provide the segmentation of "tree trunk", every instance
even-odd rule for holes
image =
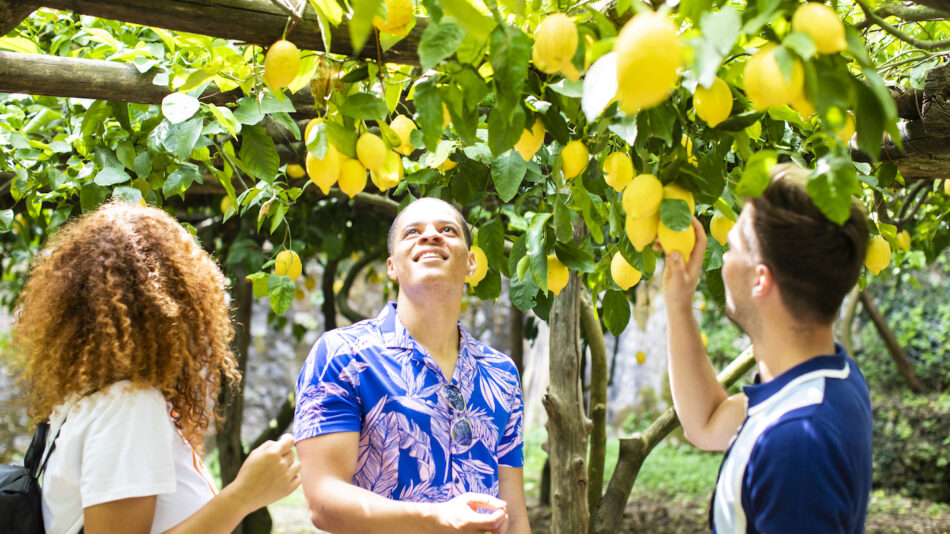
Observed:
[[[591,355],[589,415],[591,422],[589,462],[588,469],[588,505],[592,518],[599,505],[602,496],[606,445],[607,363],[606,347],[600,321],[597,316],[589,291],[582,290],[581,307],[581,322]]]
[[[511,304],[509,314],[509,326],[510,356],[515,364],[519,374],[519,377],[523,376],[524,344],[524,313],[515,306]]]
[[[843,309],[843,314],[837,325],[837,336],[839,341],[849,355],[854,355],[854,346],[852,334],[853,324],[859,298],[859,289],[856,285],[848,294],[844,300]]]
[[[865,310],[878,332],[896,366],[898,371],[910,389],[916,393],[923,393],[925,389],[916,374],[905,352],[898,342],[894,334],[866,291],[860,291],[860,300]]]
[[[550,314],[550,385],[542,400],[548,416],[547,426],[549,438],[548,445],[552,486],[552,534],[585,534],[588,530],[589,513],[587,497],[588,477],[586,467],[588,425],[583,409],[583,397],[581,388],[580,317],[580,300],[581,282],[576,273],[572,272],[567,287],[555,298]]]
[[[322,289],[324,301],[321,307],[324,317],[324,331],[328,331],[337,328],[336,315],[335,294],[333,288],[339,263],[339,259],[328,259],[322,278]]]

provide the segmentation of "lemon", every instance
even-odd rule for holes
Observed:
[[[905,229],[897,234],[897,241],[899,248],[906,251],[910,249],[911,241],[911,236]]]
[[[950,196],[950,179],[944,179],[943,181],[943,185],[944,193],[949,196]]]
[[[811,103],[807,99],[803,91],[798,97],[790,102],[791,107],[798,112],[801,117],[806,120],[810,117],[815,114],[815,110]]]
[[[305,169],[301,165],[297,164],[289,164],[286,169],[287,176],[293,179],[298,179],[304,177],[306,173]]]
[[[548,266],[547,283],[548,288],[554,295],[558,295],[566,286],[569,279],[569,269],[557,258],[555,254],[551,254],[547,256],[547,268]]]
[[[446,158],[442,164],[437,167],[438,170],[444,174],[448,171],[455,168],[458,164],[458,163],[448,158]]]
[[[657,237],[661,246],[668,256],[674,252],[678,251],[682,256],[684,262],[688,260],[696,239],[694,227],[691,225],[684,230],[676,232],[671,230],[660,221],[657,228]]]
[[[474,287],[478,285],[483,280],[487,273],[488,267],[487,257],[484,251],[479,246],[472,246],[470,250],[474,255],[476,263],[475,271],[470,275],[466,276],[465,281]]]
[[[379,31],[388,33],[399,36],[404,36],[408,34],[411,24],[414,20],[414,8],[412,0],[383,0],[387,10],[385,19],[377,15],[373,18],[373,24]]]
[[[320,188],[324,195],[329,194],[330,189],[334,183],[336,183],[340,172],[342,161],[341,155],[332,144],[329,144],[326,155],[323,159],[316,158],[313,154],[308,152],[306,158],[306,171],[311,181]]]
[[[703,119],[710,127],[714,127],[730,116],[732,105],[732,93],[725,81],[718,77],[716,77],[710,87],[697,86],[693,101],[697,117]]]
[[[302,273],[302,264],[299,256],[294,250],[283,250],[276,255],[274,267],[274,274],[279,275],[285,275],[295,281]]]
[[[836,136],[844,143],[847,144],[855,133],[855,118],[849,111],[845,116],[844,124]]]
[[[698,160],[696,156],[693,155],[693,144],[691,139],[684,133],[681,138],[681,143],[684,147],[686,151],[687,155],[687,161],[694,165],[698,165]]]
[[[735,224],[735,222],[719,213],[713,215],[710,224],[710,232],[713,238],[722,245],[727,244],[727,237],[729,232]]]
[[[603,169],[605,182],[615,190],[619,192],[624,190],[627,185],[632,181],[634,170],[632,161],[626,153],[620,152],[614,152],[605,157]]]
[[[302,301],[304,300],[306,295],[304,291],[300,288],[296,288],[295,291],[294,295],[294,299],[298,301]]]
[[[891,249],[884,237],[878,235],[871,239],[868,244],[865,265],[875,276],[890,263],[891,255]]]
[[[611,276],[615,283],[624,290],[628,290],[639,282],[642,276],[641,272],[627,262],[618,250],[613,256],[610,267]]]
[[[374,183],[380,191],[385,191],[397,185],[403,179],[404,170],[401,157],[393,151],[388,151],[386,160],[379,172],[371,171],[371,177]]]
[[[673,183],[670,183],[663,187],[663,199],[677,199],[685,201],[688,205],[691,215],[695,210],[695,202],[692,193]]]
[[[22,213],[17,213],[14,218],[14,222],[12,226],[12,230],[16,233],[20,233],[27,228],[27,223],[25,218]]]
[[[447,106],[443,101],[442,105],[443,117],[443,121],[442,128],[443,130],[448,127],[451,123],[451,116]]]
[[[702,344],[704,348],[708,347],[709,340],[707,335],[705,332],[701,332],[700,335]]]
[[[313,277],[309,276],[305,278],[304,285],[307,291],[312,291],[315,289],[316,285],[316,281]]]
[[[361,135],[357,141],[356,146],[356,151],[357,157],[362,165],[367,169],[373,170],[377,170],[385,163],[387,152],[387,147],[380,137],[372,133],[366,132]]]
[[[636,250],[640,251],[656,239],[659,221],[659,211],[650,215],[639,218],[632,217],[628,215],[625,220],[625,232],[628,238]]]
[[[620,109],[626,113],[631,113],[652,107],[666,99],[676,85],[679,70],[682,65],[682,46],[672,23],[664,16],[651,11],[644,11],[631,18],[623,27],[617,38],[613,49],[617,54],[618,97],[620,102]]]
[[[232,199],[228,196],[224,196],[220,203],[220,209],[223,214],[227,212],[233,205]]]
[[[663,198],[663,185],[653,174],[639,174],[624,189],[622,197],[622,205],[628,217],[643,218],[657,213]]]
[[[819,53],[824,54],[831,54],[840,52],[848,48],[845,36],[845,29],[836,12],[830,7],[818,2],[809,2],[797,8],[791,20],[793,30],[803,32],[809,35],[816,46]]]
[[[351,198],[364,190],[367,181],[366,170],[358,160],[354,159],[347,159],[341,165],[338,180],[338,184],[341,190]]]
[[[397,152],[404,155],[410,155],[415,149],[410,141],[410,135],[413,130],[417,129],[416,125],[409,117],[400,114],[395,117],[390,124],[390,128],[397,134],[400,140],[400,146],[392,148]]]
[[[636,356],[636,360],[639,366],[646,362],[646,354],[641,350],[642,351],[637,351]]]
[[[311,130],[319,124],[323,122],[323,118],[315,118],[310,120],[305,128],[304,140],[305,144],[309,139]]]
[[[514,147],[525,161],[530,161],[536,153],[543,145],[545,133],[544,125],[540,117],[536,119],[530,130],[524,129],[518,141]]]
[[[804,84],[804,72],[801,62],[796,59],[793,64],[793,71],[790,79],[786,78],[779,66],[774,54],[774,45],[769,45],[756,52],[745,65],[743,72],[744,82],[747,95],[756,110],[762,111],[772,106],[781,106],[797,100],[802,93]]]
[[[270,46],[265,56],[264,67],[264,79],[271,88],[276,89],[280,89],[287,86],[293,81],[297,74],[300,65],[299,50],[293,43],[285,40],[278,40]]]
[[[587,169],[589,157],[589,152],[586,146],[580,140],[575,140],[569,142],[563,149],[561,153],[562,163],[562,170],[565,180],[574,178]]]
[[[573,80],[578,79],[579,75],[572,63],[578,44],[578,34],[575,24],[569,17],[562,13],[554,13],[545,17],[537,28],[534,34],[535,40],[532,49],[532,60],[536,67],[543,72],[550,74],[561,72]]]

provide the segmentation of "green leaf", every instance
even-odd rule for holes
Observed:
[[[526,251],[530,264],[530,271],[537,286],[543,291],[547,292],[547,254],[545,248],[545,230],[547,221],[551,217],[552,213],[536,213],[532,219],[527,233],[526,244]]]
[[[715,11],[708,11],[703,13],[700,20],[701,33],[720,55],[728,54],[739,35],[742,21],[740,14],[734,7],[727,5]]]
[[[589,241],[585,240],[580,247],[572,243],[556,242],[554,246],[558,259],[571,270],[588,273],[594,271],[595,266],[593,251]]]
[[[637,115],[628,115],[616,121],[612,121],[608,128],[609,130],[617,135],[627,143],[631,147],[635,145],[638,133],[637,119]]]
[[[200,171],[196,165],[189,163],[184,163],[177,169],[168,176],[163,185],[163,195],[167,198],[177,194],[182,194],[196,181],[201,182],[201,175]]]
[[[663,199],[660,206],[660,218],[662,223],[671,230],[677,232],[685,230],[692,224],[692,215],[690,212],[688,203],[680,199]]]
[[[512,277],[509,283],[509,296],[513,305],[524,313],[534,308],[537,302],[537,298],[539,289],[531,276],[525,276],[523,280]]]
[[[246,125],[254,125],[261,121],[265,115],[256,99],[252,96],[248,96],[241,98],[238,102],[238,107],[234,110],[233,115],[237,122]]]
[[[347,98],[341,107],[340,110],[343,115],[360,120],[380,120],[384,119],[387,113],[387,108],[385,102],[374,95],[367,93],[355,93]]]
[[[853,195],[858,192],[860,188],[855,171],[848,157],[838,157],[822,158],[807,184],[807,191],[816,205],[828,219],[840,225],[847,221],[850,215]]]
[[[276,315],[281,315],[291,307],[296,289],[294,282],[288,276],[282,275],[270,275],[267,281],[267,293],[269,297],[272,309]]]
[[[478,227],[477,238],[478,246],[485,252],[489,265],[500,265],[505,261],[504,250],[504,227],[500,218],[494,218]]]
[[[131,132],[132,130],[129,113],[129,107],[128,103],[122,102],[110,102],[110,107],[112,110],[115,117],[119,123],[126,131]]]
[[[817,49],[813,41],[809,35],[803,32],[793,31],[786,36],[782,43],[783,46],[793,51],[802,58],[807,59],[812,57],[817,53]]]
[[[233,112],[229,108],[215,105],[208,105],[208,108],[215,119],[232,137],[236,138],[237,136],[238,122]]]
[[[358,137],[357,132],[334,122],[326,122],[327,140],[341,153],[350,158],[356,158],[355,147]]]
[[[198,99],[185,93],[177,92],[170,94],[163,98],[161,106],[162,113],[168,121],[173,124],[177,124],[191,118],[200,108],[200,103]]]
[[[497,192],[503,202],[509,202],[515,197],[521,185],[527,170],[527,164],[516,151],[510,150],[494,160],[491,165],[491,175]]]
[[[615,290],[609,289],[605,292],[602,303],[603,307],[603,322],[606,328],[615,336],[619,336],[625,329],[630,319],[631,315],[630,304],[623,292]]]
[[[488,36],[494,24],[493,20],[480,12],[467,0],[441,0],[438,4],[443,9],[445,14],[454,18],[465,30],[469,34],[479,41],[484,41]]]
[[[491,33],[490,53],[496,103],[496,109],[500,108],[501,112],[510,113],[518,106],[522,97],[522,90],[528,72],[532,43],[532,39],[519,29],[505,25],[500,25]]]
[[[435,151],[441,135],[443,121],[442,100],[434,77],[430,77],[416,85],[414,91],[416,106],[419,116],[419,124],[426,150]]]
[[[354,0],[350,3],[353,9],[353,14],[348,23],[348,28],[352,46],[354,51],[362,50],[367,39],[370,35],[372,31],[372,22],[373,18],[379,11],[383,3],[382,0]]]
[[[773,166],[777,163],[778,155],[776,151],[770,150],[763,150],[753,154],[748,160],[739,183],[736,185],[735,194],[741,197],[758,197],[764,192],[770,181],[769,174]]]
[[[151,174],[152,168],[152,157],[146,150],[136,155],[133,165],[133,169],[138,177],[145,179]]]
[[[264,127],[259,125],[245,126],[242,132],[242,141],[239,156],[248,173],[255,177],[268,183],[272,183],[277,174],[279,163],[279,158],[273,140],[268,136]]]
[[[854,79],[854,86],[856,91],[857,101],[854,114],[858,145],[860,149],[871,157],[873,162],[878,160],[880,154],[885,125],[885,119],[886,111],[881,108],[879,101],[873,90],[860,80]]]
[[[571,210],[567,207],[566,202],[565,195],[558,194],[555,198],[553,216],[555,233],[556,239],[562,242],[570,242],[573,236],[573,223],[571,215]]]
[[[342,20],[344,12],[336,0],[309,0],[310,5],[318,12],[323,14],[333,26],[338,26]]]
[[[4,209],[0,211],[0,225],[2,225],[2,231],[7,232],[12,229],[12,225],[14,218],[14,214],[12,209]]]
[[[526,245],[527,239],[527,235],[523,233],[514,241],[508,257],[508,268],[509,276],[512,280],[524,278],[524,273],[522,272],[518,273],[520,261],[526,257],[527,250]]]
[[[524,128],[525,116],[523,109],[519,106],[514,108],[514,112],[505,112],[500,107],[496,107],[490,112],[488,120],[488,143],[493,155],[499,155],[509,150],[517,143]]]
[[[163,147],[180,161],[187,160],[201,135],[203,124],[202,118],[199,115],[179,124],[172,125],[162,142]]]
[[[263,272],[259,272],[246,276],[246,279],[252,282],[252,289],[253,295],[257,298],[262,298],[268,294],[268,285],[270,274]],[[232,256],[237,256],[240,254],[235,254],[235,250],[233,248],[231,252],[228,256],[228,263],[235,260]]]
[[[472,289],[477,297],[483,300],[496,300],[500,294],[502,285],[499,273],[493,269],[489,269],[484,278]]]
[[[461,43],[464,36],[460,28],[452,21],[444,20],[438,23],[428,25],[422,35],[418,48],[418,53],[421,69],[425,71],[432,68],[455,53]]]
[[[28,54],[36,54],[40,53],[38,46],[32,40],[21,37],[0,37],[0,49],[10,50],[10,51]]]
[[[614,52],[610,52],[596,60],[591,66],[584,77],[583,86],[583,94],[581,98],[581,106],[588,122],[593,122],[608,106],[615,97],[618,89],[618,84],[616,72],[616,59],[618,55]],[[636,130],[634,121],[634,139]]]
[[[120,186],[113,189],[113,198],[120,198],[125,202],[136,205],[142,200],[142,192],[138,189],[134,187],[124,186]]]
[[[123,169],[116,167],[106,167],[97,173],[94,179],[95,184],[106,187],[111,186],[129,181],[131,178]]]

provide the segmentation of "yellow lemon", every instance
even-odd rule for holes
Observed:
[[[659,221],[659,212],[639,218],[635,218],[628,215],[625,220],[625,232],[628,238],[636,250],[640,251],[656,239]]]
[[[297,74],[299,67],[300,61],[298,48],[291,42],[284,40],[278,40],[270,46],[265,56],[264,67],[264,78],[268,85],[275,89],[280,89],[287,86],[293,81]]]
[[[584,143],[578,140],[574,140],[569,142],[563,149],[561,153],[562,163],[562,171],[566,180],[576,177],[587,169],[589,158],[589,152]]]
[[[642,276],[641,272],[627,262],[618,250],[613,256],[610,267],[611,276],[615,283],[624,290],[628,290],[639,282]]]
[[[314,118],[309,121],[305,128],[304,139],[305,144],[310,137],[310,133],[313,128],[324,121],[322,118]]]
[[[25,218],[22,213],[17,213],[14,218],[14,223],[12,227],[12,230],[17,233],[24,231],[27,227],[27,223]]]
[[[572,61],[578,47],[578,34],[575,24],[569,17],[562,13],[554,13],[545,17],[534,33],[535,40],[532,49],[532,60],[536,67],[543,72],[550,74],[561,72],[572,79],[576,80],[579,74],[573,66]]]
[[[944,179],[943,182],[943,186],[944,192],[946,195],[950,195],[950,179]]]
[[[836,12],[830,6],[817,2],[809,2],[797,8],[791,20],[793,30],[803,32],[809,35],[816,46],[819,53],[824,54],[831,54],[841,52],[847,48],[847,44],[844,27]]]
[[[486,254],[479,246],[472,246],[470,250],[474,255],[476,263],[475,271],[470,275],[466,276],[465,281],[474,287],[478,285],[483,280],[487,273],[488,267]]]
[[[625,24],[618,36],[613,49],[617,54],[617,67],[618,95],[621,110],[628,114],[657,105],[667,98],[677,83],[678,71],[682,65],[682,46],[672,23],[664,16],[651,11],[645,11],[636,15]]]
[[[732,106],[732,93],[725,81],[717,76],[710,87],[697,86],[693,101],[697,117],[703,119],[710,127],[714,127],[729,117]]]
[[[707,335],[705,332],[701,332],[700,335],[702,344],[704,348],[708,347],[709,340]]]
[[[287,176],[293,179],[298,179],[304,177],[306,174],[305,169],[301,165],[297,164],[289,164],[286,169]]]
[[[518,141],[514,147],[525,161],[530,161],[536,153],[543,145],[545,133],[544,125],[540,117],[536,119],[530,130],[524,129]]]
[[[686,150],[687,156],[687,160],[694,165],[698,165],[698,160],[696,156],[693,155],[693,144],[691,139],[684,133],[681,138],[681,143]]]
[[[807,99],[803,90],[802,92],[798,97],[790,102],[791,107],[798,112],[801,117],[806,120],[810,117],[815,114],[815,109]]]
[[[891,255],[891,250],[889,245],[884,237],[878,235],[871,239],[868,244],[865,262],[865,265],[875,276],[890,263]]]
[[[448,127],[451,123],[451,116],[447,106],[443,101],[442,105],[443,115],[443,121],[442,128],[443,130]]]
[[[312,291],[315,289],[316,285],[316,280],[312,277],[309,276],[305,278],[304,284],[307,291]]]
[[[358,160],[354,159],[347,159],[341,164],[340,173],[338,180],[338,184],[341,190],[351,198],[364,190],[367,181],[366,170]]]
[[[385,191],[394,187],[402,180],[404,174],[404,170],[401,157],[393,151],[388,151],[386,160],[379,172],[371,171],[371,177],[374,183],[380,191]]]
[[[442,164],[437,167],[438,170],[444,174],[448,171],[455,168],[458,164],[458,163],[448,158],[446,158]]]
[[[341,156],[333,145],[329,143],[327,152],[322,160],[317,158],[311,153],[307,153],[305,164],[306,164],[306,171],[311,181],[320,188],[324,195],[329,194],[330,189],[339,177],[342,160]]]
[[[366,132],[361,135],[357,141],[356,146],[356,151],[357,157],[362,165],[367,169],[373,170],[377,170],[385,163],[387,152],[387,147],[380,137],[372,133]]]
[[[727,244],[727,237],[729,232],[735,224],[735,222],[719,213],[713,215],[710,224],[710,232],[714,239],[722,245]]]
[[[845,116],[845,120],[841,130],[839,130],[837,136],[843,143],[847,144],[855,133],[855,120],[853,115],[849,112]]]
[[[676,251],[680,252],[684,262],[688,260],[691,252],[695,244],[695,231],[693,226],[691,225],[684,230],[676,232],[671,230],[660,221],[657,228],[657,237],[661,246],[668,256]]]
[[[400,146],[392,148],[397,152],[404,155],[410,155],[415,149],[410,141],[410,135],[413,130],[417,129],[416,125],[409,117],[400,114],[395,117],[390,124],[390,128],[397,134],[400,140]]]
[[[414,20],[414,8],[412,0],[383,0],[387,10],[385,19],[377,15],[373,18],[373,24],[379,31],[401,36],[408,34],[411,24]]]
[[[223,214],[227,212],[233,205],[232,199],[228,196],[224,196],[220,203],[220,209]]]
[[[276,255],[274,267],[274,274],[279,275],[285,275],[295,281],[302,273],[302,264],[299,256],[294,250],[283,250]]]
[[[743,72],[744,82],[747,95],[756,110],[762,111],[772,106],[782,106],[797,100],[802,93],[804,85],[804,72],[801,62],[796,59],[793,64],[793,71],[790,79],[784,76],[774,55],[774,45],[769,45],[756,52],[745,65]]]
[[[615,190],[619,192],[624,190],[627,185],[632,181],[634,170],[631,158],[626,153],[620,152],[614,152],[605,157],[603,169],[605,182]]]
[[[663,199],[677,199],[685,201],[688,205],[691,215],[695,210],[695,202],[692,193],[673,183],[670,183],[663,187]]]
[[[903,230],[897,234],[897,241],[898,245],[901,249],[906,251],[910,249],[911,241],[911,237],[907,230]]]
[[[653,174],[639,174],[624,189],[622,197],[622,205],[628,217],[643,218],[657,213],[663,198],[663,185]]]
[[[305,292],[299,288],[296,288],[295,291],[294,295],[294,299],[298,301],[303,301],[305,298]]]
[[[639,366],[646,362],[646,354],[641,350],[642,351],[637,351],[636,355],[636,360]]]
[[[547,256],[547,268],[548,266],[547,283],[548,288],[554,295],[558,295],[567,285],[569,278],[569,269],[557,258],[555,254],[551,254]]]

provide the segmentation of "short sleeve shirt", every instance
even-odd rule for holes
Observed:
[[[443,502],[468,491],[498,496],[498,466],[523,467],[522,433],[523,401],[517,369],[511,359],[474,339],[466,329],[459,324],[460,340],[458,360],[450,381],[432,357],[409,334],[398,320],[395,303],[388,303],[377,317],[325,333],[314,345],[297,381],[294,433],[297,442],[316,436],[343,431],[359,432],[359,452],[353,484],[390,499],[420,502]],[[464,400],[464,411],[451,407],[443,390],[449,383],[459,388]],[[473,439],[464,441],[453,438],[452,426],[464,418],[471,427]]]

